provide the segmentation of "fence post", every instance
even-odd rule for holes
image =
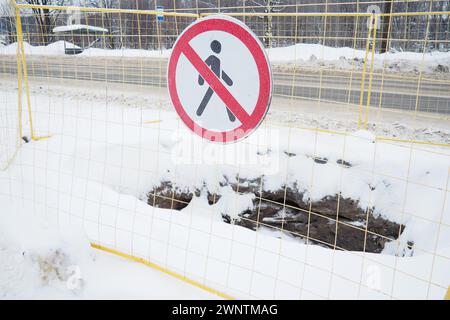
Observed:
[[[372,92],[373,75],[374,71],[374,64],[376,48],[377,33],[377,29],[378,25],[377,26],[378,15],[375,15],[373,30],[372,44],[371,57],[370,71],[369,78],[368,91],[366,105],[364,124],[364,125],[367,130],[368,124],[368,117],[371,100]]]
[[[392,18],[391,16],[392,12],[392,0],[386,0],[384,4],[384,11],[385,15],[383,15],[382,20],[382,27],[380,28],[382,31],[381,42],[381,46],[380,53],[384,53],[388,52],[389,49],[388,44],[389,32],[391,28]]]
[[[18,91],[20,96],[19,99],[21,105],[22,97],[22,76],[25,83],[26,100],[27,104],[29,119],[30,129],[31,135],[31,139],[35,140],[35,138],[32,119],[31,104],[30,96],[29,91],[29,87],[27,67],[23,42],[24,42],[23,37],[23,33],[21,20],[20,13],[20,9],[16,6],[15,10],[16,12],[16,19],[17,41],[17,50],[18,68],[20,72],[19,90]]]
[[[363,107],[365,92],[365,82],[366,76],[367,62],[369,54],[371,37],[373,28],[372,27],[372,22],[369,26],[369,30],[367,35],[366,42],[365,54],[363,67],[361,80],[360,91],[360,95],[358,111],[358,130],[361,126],[363,121],[363,117],[362,115],[363,111]]]
[[[31,139],[36,141],[37,140],[41,140],[49,138],[51,136],[36,136],[34,130],[32,113],[31,106],[30,92],[29,87],[28,72],[24,46],[23,32],[20,14],[20,9],[17,5],[16,1],[14,1],[16,16],[17,43],[17,52],[18,68],[20,72],[20,76],[19,87],[18,91],[20,96],[19,99],[19,103],[22,104],[22,75],[23,77],[23,81],[25,84],[25,89],[28,112]],[[20,123],[21,131],[23,130],[22,120]]]

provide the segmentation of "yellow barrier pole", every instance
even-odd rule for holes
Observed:
[[[29,120],[30,126],[31,136],[32,140],[34,136],[34,131],[33,127],[31,111],[31,104],[29,92],[28,74],[27,69],[25,62],[24,54],[25,54],[23,42],[23,33],[21,20],[20,15],[20,9],[16,6],[16,20],[17,38],[18,48],[19,50],[18,55],[21,65],[21,73],[23,73],[24,81],[25,82],[26,98],[28,110]]]
[[[18,48],[20,48],[20,54],[21,68],[23,75],[23,79],[25,83],[25,87],[26,99],[28,111],[30,130],[32,140],[40,140],[45,139],[50,137],[46,136],[39,137],[35,135],[34,131],[32,114],[31,105],[30,93],[29,88],[28,73],[25,52],[23,42],[24,42],[22,25],[20,17],[20,9],[18,5],[16,5],[16,22],[17,38]]]
[[[361,126],[362,120],[363,104],[365,92],[365,85],[366,73],[368,56],[370,48],[370,42],[372,31],[372,24],[370,24],[369,29],[368,35],[366,41],[366,46],[365,55],[362,74],[360,89],[360,98],[358,112],[358,128],[362,127]]]
[[[380,136],[376,136],[376,140],[383,141],[388,141],[400,143],[409,143],[414,144],[431,146],[438,147],[446,147],[446,148],[450,147],[450,144],[446,143],[437,143],[428,141],[414,140],[403,139],[387,137]]]
[[[20,50],[20,43],[21,42],[17,41],[17,45],[16,56],[17,64],[18,98],[18,128],[17,133],[18,135],[16,143],[16,149],[14,153],[10,158],[4,165],[0,167],[0,171],[6,170],[11,164],[14,160],[17,155],[20,148],[22,144],[23,129],[22,120],[22,73],[21,69]],[[15,1],[11,0],[11,2],[15,7]],[[16,15],[16,19],[21,18]],[[17,32],[17,22],[16,24],[16,34]]]
[[[378,15],[374,15],[373,37],[372,38],[372,48],[371,57],[370,72],[368,88],[368,92],[366,104],[365,117],[364,122],[364,126],[367,130],[368,124],[368,116],[372,93],[373,75],[374,64],[375,56],[376,43],[377,35],[377,25]]]
[[[304,12],[300,13],[290,12],[264,12],[258,13],[254,12],[250,13],[238,12],[222,12],[219,14],[223,15],[239,17],[262,17],[266,16],[279,17],[293,17],[297,16],[302,17],[316,17],[314,16],[323,17],[354,17],[359,16],[364,17],[368,17],[372,16],[372,13],[334,13],[330,12],[326,13],[313,13],[315,12],[310,13]],[[216,14],[218,13],[212,12],[202,13],[201,12],[200,16],[207,16]]]
[[[174,272],[164,267],[158,265],[145,259],[121,252],[117,250],[106,247],[95,243],[91,243],[91,247],[100,250],[122,257],[145,265],[164,273],[184,282],[215,295],[227,300],[236,300],[231,296],[226,294],[218,291],[203,284],[199,282],[182,275]]]
[[[450,286],[449,286],[446,294],[444,300],[450,300]]]
[[[379,103],[377,111],[377,118],[378,118],[382,110],[383,90],[384,90],[385,74],[386,69],[385,66],[385,60],[383,60],[382,65],[382,69],[381,80],[379,98]],[[391,42],[391,38],[390,40],[392,29],[392,23],[391,21],[388,25],[387,35],[386,39],[381,39],[385,41],[386,41],[386,48],[389,49]],[[391,5],[391,12],[392,14],[392,9],[393,7]]]
[[[391,13],[387,13],[377,14],[382,17],[385,16],[396,17],[411,16],[415,16],[442,15],[450,15],[450,11],[425,11],[421,12],[403,12]]]

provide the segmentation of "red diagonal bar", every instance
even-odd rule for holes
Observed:
[[[189,43],[186,43],[182,51],[183,53],[192,64],[199,73],[205,80],[213,90],[217,94],[230,110],[239,120],[242,124],[250,122],[251,117],[241,105],[233,96],[229,91],[222,83],[219,79],[215,74],[206,64],[194,50]]]

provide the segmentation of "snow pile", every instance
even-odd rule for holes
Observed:
[[[66,230],[65,239],[71,239],[72,246],[69,246],[67,241],[62,240],[60,235],[52,229],[47,227],[40,221],[24,209],[20,210],[18,206],[10,204],[7,199],[1,198],[2,208],[0,215],[1,222],[0,227],[0,297],[5,298],[28,297],[43,297],[50,298],[52,294],[56,296],[64,296],[69,297],[76,294],[76,288],[82,289],[82,283],[79,278],[74,277],[72,292],[63,286],[69,279],[71,262],[65,252],[69,253],[72,258],[79,257],[80,250],[87,245],[86,240],[82,238],[77,238],[72,230]]]
[[[53,30],[54,33],[62,32],[77,31],[82,30],[91,31],[92,33],[101,32],[103,33],[108,32],[108,29],[103,28],[99,27],[91,26],[87,25],[73,24],[75,25],[71,25],[55,27]]]
[[[271,62],[277,64],[290,64],[314,66],[320,66],[325,65],[335,67],[341,69],[350,69],[363,66],[366,55],[365,50],[362,50],[345,47],[340,48],[325,46],[318,44],[297,44],[292,46],[277,48],[272,48],[267,50]],[[450,52],[433,51],[425,53],[415,52],[404,52],[397,51],[380,54],[375,53],[374,68],[377,70],[385,69],[388,71],[411,72],[418,72],[420,67],[426,72],[430,72],[439,71],[448,73],[450,66]],[[371,59],[370,52],[367,59]]]
[[[0,195],[1,209],[0,218],[0,298],[7,299],[87,299],[117,299],[121,298],[134,299],[210,299],[215,297],[188,286],[147,267],[110,256],[90,249],[88,239],[82,229],[73,225],[68,228],[58,227],[45,220],[38,218],[32,204],[22,205]]]
[[[64,47],[64,41],[57,41],[57,42],[50,44],[46,46],[32,46],[28,43],[24,41],[24,48],[25,54],[30,55],[49,55],[47,56],[63,55],[65,54]],[[0,48],[0,54],[9,55],[15,55],[17,52],[17,43],[9,45]],[[66,47],[69,48],[79,48],[79,47],[69,42],[66,42]]]
[[[78,56],[95,57],[128,57],[132,58],[136,57],[147,58],[167,58],[170,54],[170,50],[154,50],[154,51],[139,49],[119,49],[113,50],[93,48],[89,48],[85,50]],[[27,55],[35,55],[56,56],[65,55],[64,42],[65,42],[66,48],[79,48],[79,47],[67,41],[62,41],[63,40],[44,46],[32,46],[28,43],[24,41],[24,50]],[[0,48],[0,55],[11,55],[16,54],[17,48],[17,42]]]
[[[336,61],[342,58],[350,59],[364,59],[366,54],[365,50],[355,49],[347,47],[331,47],[318,44],[297,44],[291,46],[274,48],[268,49],[268,53],[272,61],[277,62],[292,62],[298,60],[308,60],[321,59],[324,61]],[[387,61],[402,60],[414,62],[420,62],[423,58],[425,62],[444,62],[447,58],[449,60],[450,52],[446,52],[436,51],[428,53],[395,51],[381,54],[376,54],[376,58]]]
[[[236,194],[229,185],[220,189],[220,193],[221,197],[215,205],[219,207],[219,211],[221,216],[225,216],[229,217],[232,221],[240,218],[238,214],[247,210],[252,210],[254,206],[253,201],[255,197],[253,194]]]

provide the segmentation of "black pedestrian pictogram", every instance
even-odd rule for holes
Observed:
[[[223,79],[228,86],[234,85],[232,79],[228,76],[224,70],[221,70],[221,63],[219,58],[214,55],[210,55],[205,61],[205,62],[211,69],[217,77]],[[202,115],[214,92],[212,88],[209,87],[198,108],[196,113],[199,117]],[[211,42],[211,48],[214,53],[219,54],[221,51],[221,44],[219,41],[215,40]],[[235,122],[236,118],[231,111],[227,107],[227,111],[230,121]],[[198,80],[199,85],[203,85],[205,81],[200,74]]]

